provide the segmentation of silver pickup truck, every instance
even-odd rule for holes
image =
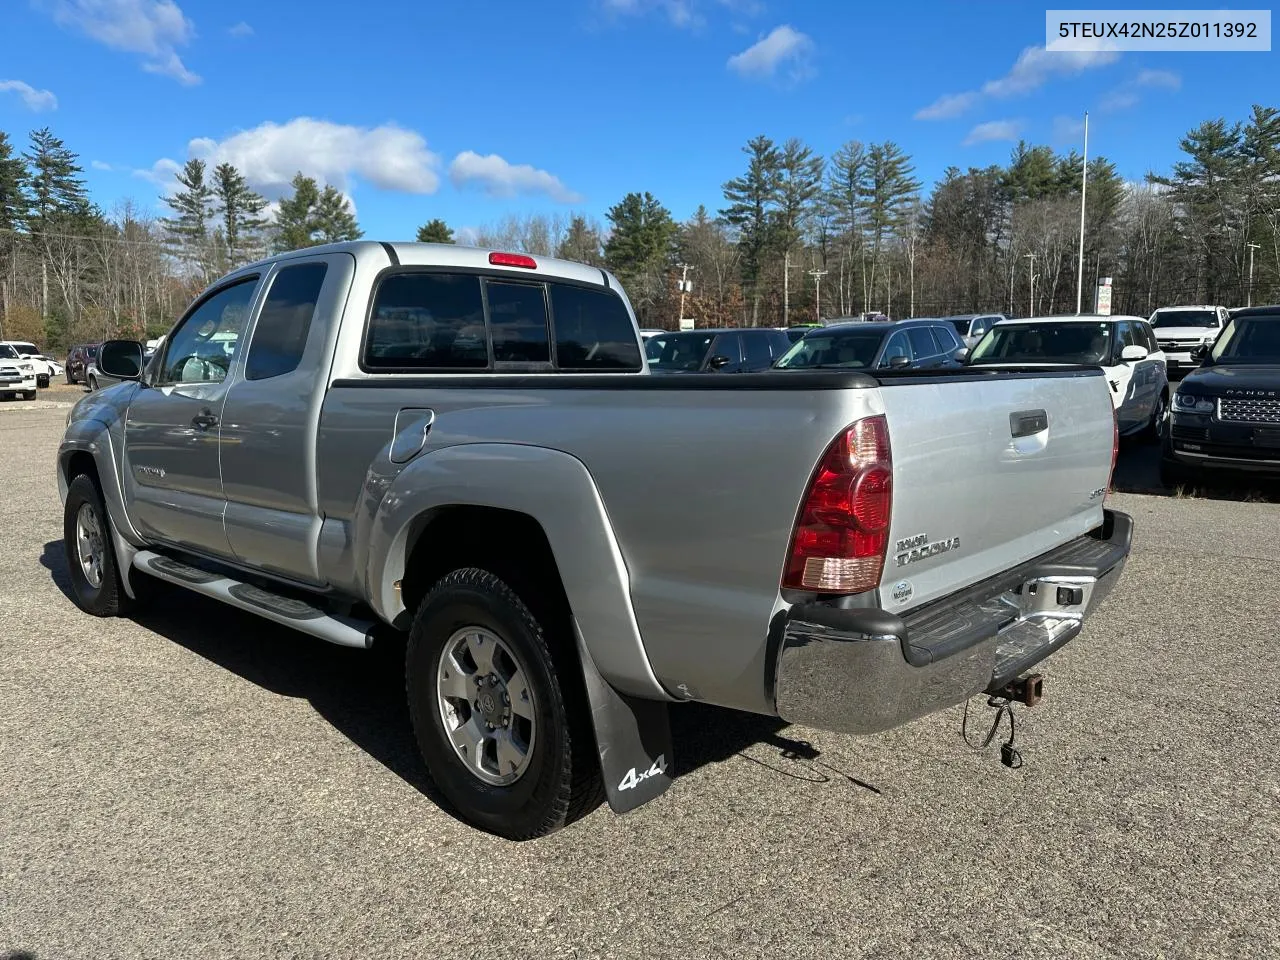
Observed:
[[[1103,508],[1117,446],[1113,406],[1100,369],[1067,367],[868,372],[850,368],[670,376],[649,375],[633,313],[619,282],[606,271],[574,263],[454,246],[357,242],[293,252],[237,270],[203,292],[144,366],[137,342],[104,343],[98,365],[124,382],[87,396],[71,411],[56,463],[75,601],[96,616],[125,614],[155,577],[330,642],[361,648],[407,636],[406,683],[413,728],[430,776],[468,821],[501,835],[524,839],[551,831],[607,800],[624,812],[663,792],[673,775],[669,706],[696,700],[851,734],[880,732],[986,691],[1001,690],[1070,639],[1119,576],[1131,546],[1130,518]]]

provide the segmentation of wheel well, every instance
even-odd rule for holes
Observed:
[[[471,567],[485,569],[506,582],[544,624],[566,625],[571,611],[550,543],[540,523],[528,514],[499,508],[459,505],[432,509],[414,521],[406,548],[406,560],[400,595],[410,617],[438,579],[458,568]]]
[[[68,485],[78,476],[83,474],[91,477],[95,483],[99,483],[98,473],[96,467],[96,463],[92,455],[85,451],[76,451],[69,455],[63,462],[63,469],[64,477]]]

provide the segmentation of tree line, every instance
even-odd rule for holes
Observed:
[[[1020,141],[1005,164],[949,169],[925,192],[910,157],[896,142],[849,142],[825,158],[796,138],[780,142],[760,134],[744,145],[742,172],[722,185],[721,194],[680,223],[650,191],[629,192],[607,210],[604,223],[582,213],[506,217],[461,235],[437,217],[416,228],[420,242],[465,242],[607,266],[622,279],[643,326],[674,327],[682,315],[705,325],[778,325],[880,312],[896,318],[982,311],[1020,315],[1075,312],[1082,155]],[[32,339],[52,348],[117,335],[159,335],[196,291],[225,271],[273,252],[363,236],[349,201],[337,188],[298,173],[273,208],[233,164],[190,159],[176,175],[176,188],[162,199],[169,215],[155,219],[128,201],[105,213],[89,197],[78,157],[47,128],[32,132],[21,154],[0,131],[0,320],[6,338]],[[1089,159],[1085,208],[1084,309],[1089,311],[1098,279],[1113,278],[1113,311],[1146,315],[1160,305],[1203,302],[1232,305],[1280,300],[1280,110],[1256,105],[1245,120],[1213,119],[1197,125],[1179,141],[1180,157],[1168,170],[1126,183],[1104,156]]]

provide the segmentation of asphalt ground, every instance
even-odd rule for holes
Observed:
[[[961,744],[958,707],[881,736],[855,739],[699,706],[675,709],[677,781],[663,798],[621,818],[604,808],[547,839],[517,845],[470,829],[439,806],[411,743],[397,653],[340,650],[195,596],[168,590],[137,620],[97,620],[78,612],[69,598],[53,460],[66,409],[39,403],[0,405],[0,958],[161,957],[1005,957],[1033,958],[1276,957],[1280,938],[1277,610],[1280,605],[1280,506],[1269,502],[1116,494],[1110,503],[1136,517],[1136,546],[1121,583],[1079,638],[1046,663],[1046,700],[1018,716],[1019,770]],[[1150,468],[1150,448],[1123,451],[1119,477]],[[984,734],[989,711],[976,699],[972,719]]]

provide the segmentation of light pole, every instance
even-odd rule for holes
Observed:
[[[1248,277],[1247,300],[1246,306],[1252,306],[1252,292],[1254,272],[1254,251],[1260,247],[1260,244],[1249,242],[1247,246],[1249,250],[1249,272]]]
[[[815,320],[820,323],[821,321],[820,298],[820,285],[822,276],[826,275],[827,270],[820,270],[815,268],[809,271],[809,275],[813,277],[815,282]]]
[[[1035,278],[1034,265],[1036,257],[1035,253],[1028,253],[1023,256],[1029,259],[1029,280],[1030,288],[1028,317],[1034,316],[1035,312],[1034,286],[1035,282]]]
[[[1084,117],[1083,146],[1084,154],[1082,172],[1082,192],[1081,205],[1077,297],[1077,316],[1082,313],[1083,269],[1085,234],[1085,222],[1087,183],[1088,142],[1088,113],[1086,112]]]
[[[687,277],[688,271],[693,267],[684,263],[676,264],[682,271],[682,277],[680,283],[680,289],[681,293],[678,323],[678,327],[682,327],[682,325],[685,303],[685,297],[689,287]]]

